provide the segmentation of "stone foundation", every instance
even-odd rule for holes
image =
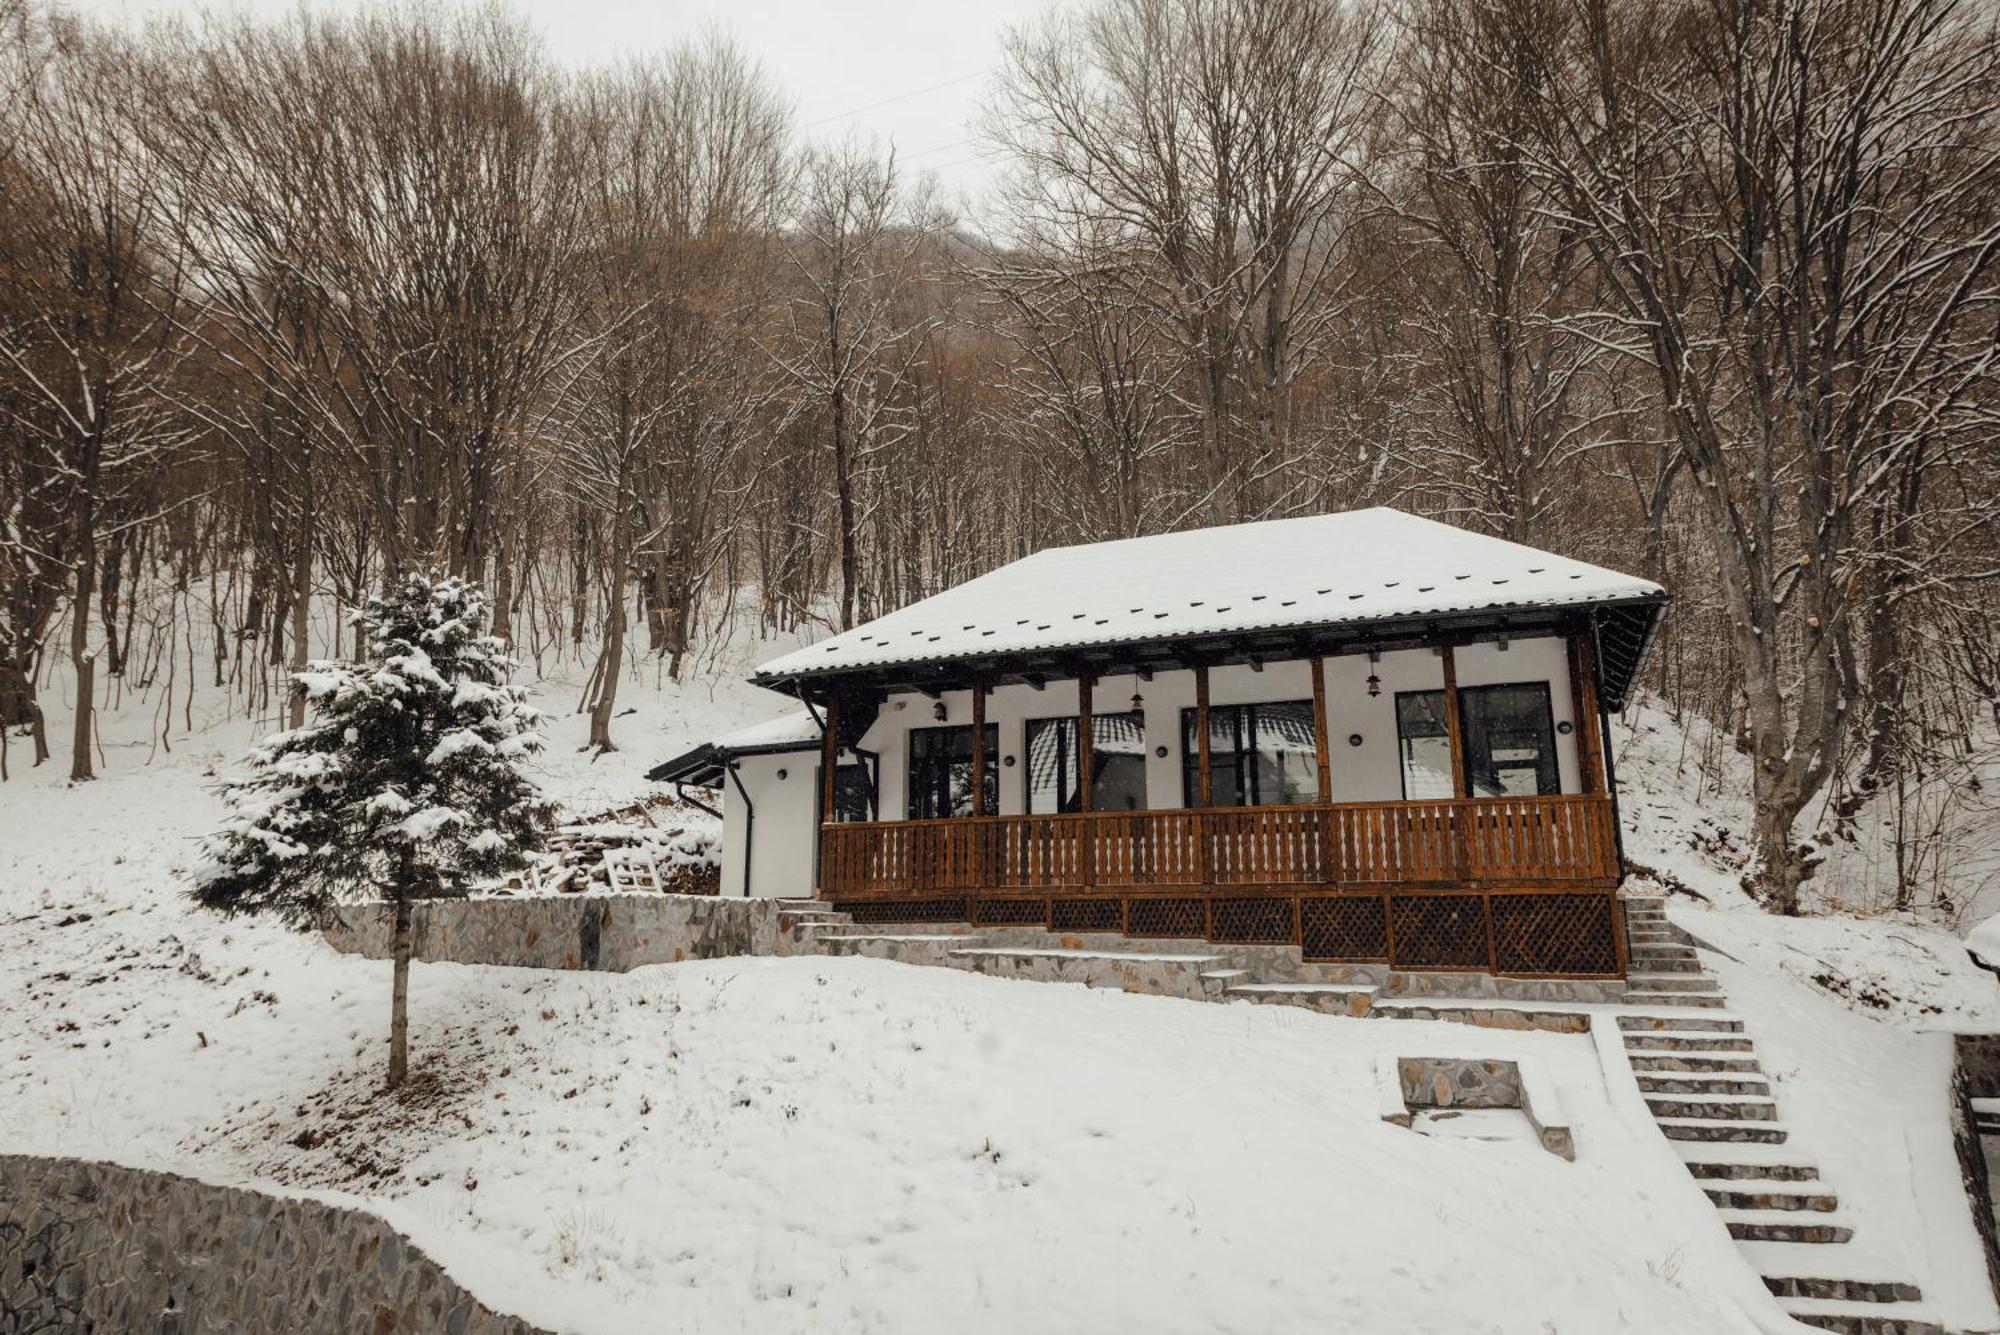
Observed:
[[[417,961],[619,972],[646,965],[737,956],[813,953],[794,930],[780,926],[780,906],[776,900],[645,894],[420,901],[413,910],[414,956]],[[342,905],[324,936],[338,950],[378,959],[391,957],[394,920],[389,904]]]
[[[402,1234],[366,1212],[97,1162],[0,1154],[0,1330],[114,1332],[118,1335],[237,1335],[247,1332],[299,1335],[546,1335],[538,1326],[492,1311],[472,1297]]]

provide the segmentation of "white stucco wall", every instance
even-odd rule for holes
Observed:
[[[1372,667],[1365,653],[1325,659],[1331,793],[1336,802],[1395,800],[1403,798],[1394,699],[1397,692],[1442,689],[1442,658],[1429,648],[1385,653],[1372,668],[1381,678],[1381,695],[1370,697],[1365,686]],[[815,752],[740,757],[736,773],[755,804],[755,845],[748,894],[806,896],[812,889]],[[1180,718],[1196,701],[1192,671],[1159,672],[1148,682],[1121,673],[1099,679],[1093,701],[1100,713],[1126,711],[1135,688],[1144,697],[1148,799],[1153,808],[1182,806]],[[988,692],[986,718],[999,732],[999,815],[1025,811],[1025,726],[1030,719],[1075,715],[1079,701],[1075,682],[1051,682],[1039,691],[1028,685],[1007,685]],[[1548,682],[1554,721],[1574,723],[1564,641],[1556,638],[1513,639],[1506,650],[1491,642],[1460,647],[1455,654],[1460,686]],[[886,820],[907,816],[908,731],[937,725],[934,698],[919,694],[890,695],[860,745],[880,756],[880,814]],[[1261,673],[1246,666],[1219,667],[1209,672],[1211,706],[1312,699],[1310,668],[1304,660],[1268,663]],[[742,852],[746,837],[742,798],[731,784],[725,788],[724,895],[745,895]],[[1580,792],[1574,734],[1557,731],[1556,744],[1562,791]],[[947,726],[970,724],[971,691],[950,691],[943,694]]]

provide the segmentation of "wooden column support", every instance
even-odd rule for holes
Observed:
[[[820,768],[820,791],[815,828],[815,851],[814,864],[818,889],[822,892],[827,879],[825,827],[834,821],[839,749],[839,700],[837,696],[828,699],[824,707],[824,723]]]
[[[1203,809],[1213,805],[1209,718],[1209,687],[1208,670],[1204,665],[1193,668],[1196,692],[1195,728],[1198,760],[1197,805]]]
[[[1087,673],[1080,673],[1078,679],[1077,751],[1078,779],[1078,811],[1087,815],[1094,810],[1094,677]],[[1095,885],[1096,876],[1096,851],[1098,828],[1097,822],[1087,819],[1082,822],[1082,842],[1079,854],[1081,879],[1085,886]]]
[[[1316,741],[1317,787],[1319,803],[1326,804],[1332,801],[1330,774],[1328,720],[1323,657],[1315,656],[1310,661]]]
[[[971,814],[976,818],[996,813],[986,810],[986,792],[984,779],[988,757],[986,747],[986,691],[983,685],[975,685],[971,692],[971,761],[972,775]]]
[[[1452,772],[1453,794],[1456,799],[1466,799],[1469,795],[1465,763],[1461,708],[1453,648],[1447,644],[1441,650],[1444,702]]]
[[[1584,636],[1573,636],[1568,640],[1574,736],[1580,791],[1587,795],[1601,795],[1606,791],[1601,724],[1594,649]]]

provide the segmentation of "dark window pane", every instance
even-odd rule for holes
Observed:
[[[971,730],[968,725],[912,729],[909,734],[907,810],[910,819],[930,819],[972,814]],[[995,724],[985,725],[985,811],[997,812],[998,730]]]
[[[1538,682],[1466,688],[1460,692],[1469,794],[1476,797],[1548,795],[1561,792],[1548,683]]]
[[[844,763],[837,768],[835,777],[834,820],[841,822],[869,821],[875,819],[876,797],[870,769],[862,763]]]
[[[1098,810],[1138,810],[1146,808],[1145,753],[1142,716],[1136,713],[1093,715],[1093,807]],[[1026,725],[1026,810],[1033,815],[1080,810],[1076,716],[1029,720]]]
[[[1403,791],[1405,800],[1449,799],[1456,794],[1451,774],[1451,757],[1443,690],[1397,693],[1396,699]]]

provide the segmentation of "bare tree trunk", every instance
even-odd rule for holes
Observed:
[[[408,1058],[408,982],[413,943],[412,906],[407,885],[396,886],[394,905],[392,1010],[390,1036],[390,1057],[386,1088],[393,1091],[401,1086],[407,1076]],[[411,857],[405,852],[404,865],[407,874]]]
[[[613,538],[608,580],[606,625],[600,677],[592,710],[588,745],[601,753],[616,750],[610,735],[610,722],[615,704],[627,626],[624,581],[630,543],[629,501],[625,495],[624,478],[621,472],[615,511],[610,518]]]
[[[309,621],[313,531],[315,520],[313,481],[309,457],[302,489],[300,530],[292,580],[292,637],[290,668],[294,676],[305,671],[309,658]],[[293,730],[304,727],[306,698],[295,686],[290,692],[289,725]]]
[[[91,601],[96,579],[97,556],[93,523],[87,514],[82,523],[83,537],[77,571],[69,649],[75,680],[76,697],[72,745],[72,782],[93,780],[91,747],[94,700],[94,660],[88,648]]]

